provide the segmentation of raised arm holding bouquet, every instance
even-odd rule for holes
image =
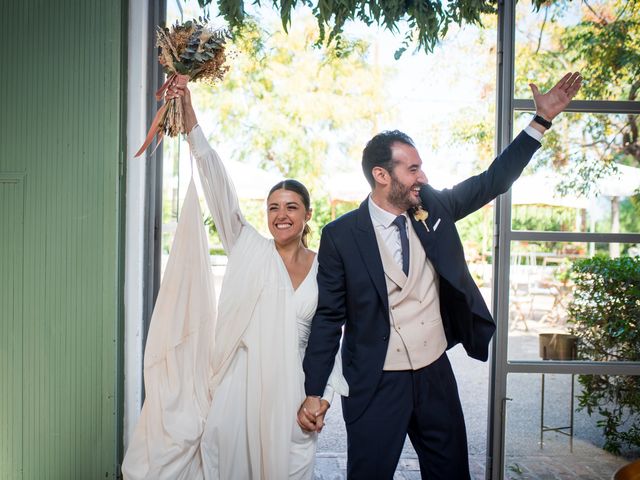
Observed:
[[[191,20],[181,24],[176,23],[169,29],[165,27],[157,27],[157,45],[159,49],[159,61],[168,77],[164,83],[156,93],[156,98],[159,102],[164,96],[167,89],[177,85],[184,87],[188,81],[196,81],[201,80],[214,82],[223,78],[229,68],[226,62],[226,41],[231,37],[227,29],[211,29],[202,18],[196,20]],[[159,109],[152,123],[144,143],[135,156],[139,156],[150,146],[155,136],[157,140],[156,149],[166,134],[173,138],[180,133],[186,133],[183,126],[183,111],[181,102],[173,98],[165,101],[164,105]]]

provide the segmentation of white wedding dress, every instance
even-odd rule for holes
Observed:
[[[229,259],[216,314],[208,264],[198,265],[208,254],[202,240],[204,233],[197,204],[193,182],[189,187],[168,264],[154,311],[145,352],[145,383],[147,398],[123,463],[125,479],[247,479],[260,480],[309,479],[313,476],[316,435],[303,432],[296,423],[297,409],[305,397],[302,361],[317,300],[316,261],[302,284],[294,292],[288,273],[272,239],[265,238],[246,222],[240,211],[235,190],[218,156],[208,144],[200,128],[195,127],[188,138],[200,175],[206,201]],[[347,396],[348,389],[338,356],[324,396],[332,397],[332,390]]]
[[[205,464],[205,469],[215,473],[213,478],[230,479],[243,479],[258,478],[252,472],[252,454],[247,447],[250,440],[247,435],[247,416],[242,413],[252,408],[248,398],[248,386],[251,382],[249,377],[250,367],[251,346],[258,343],[261,332],[261,327],[256,321],[247,328],[241,345],[237,350],[227,372],[215,392],[211,409],[212,413],[207,421],[203,438],[202,456]],[[315,280],[317,269],[317,263],[315,259],[311,270],[305,279],[292,295],[299,335],[300,364],[305,351],[310,325],[317,303],[317,284]],[[304,433],[295,422],[290,433],[288,479],[311,479],[313,474],[316,434]],[[297,397],[302,401],[304,395]],[[286,269],[283,273],[288,276]]]

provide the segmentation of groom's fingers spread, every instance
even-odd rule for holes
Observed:
[[[571,72],[566,73],[556,85],[556,87],[561,88],[562,88],[567,81],[571,78],[572,74]]]
[[[578,72],[577,71],[574,75],[571,80],[572,80],[570,85],[567,90],[567,94],[571,97],[572,97],[577,93],[581,86],[582,78]]]
[[[570,73],[568,78],[563,82],[562,88],[566,89],[570,87],[575,81],[577,77],[577,73]]]

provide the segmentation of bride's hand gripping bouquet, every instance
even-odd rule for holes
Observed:
[[[211,29],[206,21],[201,18],[197,20],[191,20],[182,24],[176,23],[171,28],[157,27],[157,45],[159,49],[159,61],[167,75],[166,81],[155,94],[158,101],[162,99],[167,89],[177,85],[183,87],[190,81],[202,80],[212,82],[222,80],[229,68],[226,62],[226,54],[225,49],[227,40],[232,37],[227,29]],[[178,99],[172,98],[167,100],[158,111],[152,123],[144,143],[135,156],[140,156],[157,137],[156,149],[166,134],[172,138],[184,132],[182,103]]]

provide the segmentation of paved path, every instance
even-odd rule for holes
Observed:
[[[610,480],[614,471],[625,463],[611,456],[603,455],[587,458],[582,458],[577,462],[575,456],[542,456],[517,457],[517,461],[508,458],[505,478],[509,480],[567,480],[571,479],[590,480]],[[337,454],[319,453],[316,458],[315,480],[341,480],[346,479],[346,454]],[[418,460],[414,457],[403,455],[393,480],[420,480],[420,474]],[[485,471],[484,467],[485,461],[484,457],[470,456],[470,466],[473,480],[484,480]]]
[[[522,374],[509,376],[508,394],[512,399],[508,405],[508,411],[505,478],[511,480],[558,480],[563,479],[610,480],[613,473],[630,460],[608,454],[601,449],[602,440],[594,420],[583,412],[575,414],[575,433],[572,453],[567,436],[552,432],[545,433],[542,449],[539,442],[540,402],[540,374]],[[461,347],[457,346],[448,353],[457,378],[467,426],[471,470],[473,480],[484,480],[485,472],[488,372],[488,364],[470,359]],[[327,425],[319,437],[316,467],[316,480],[337,480],[346,478],[346,435],[339,401],[335,401],[326,418]],[[545,420],[549,425],[564,425],[568,420],[570,375],[547,375],[546,385]],[[420,479],[417,457],[409,441],[407,440],[394,479]],[[511,347],[525,358],[537,358],[537,331],[515,333],[511,339]]]

